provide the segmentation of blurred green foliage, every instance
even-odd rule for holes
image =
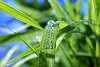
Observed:
[[[44,0],[44,4],[42,4],[42,5],[37,2],[37,0],[32,0],[32,2],[30,3],[26,2],[26,0],[15,0],[19,8],[18,9],[18,10],[8,5],[2,1],[0,1],[0,10],[23,22],[27,23],[25,24],[31,24],[23,28],[28,30],[28,31],[24,33],[21,33],[19,32],[20,30],[14,34],[11,33],[11,34],[3,36],[0,36],[0,43],[4,44],[6,43],[22,41],[23,42],[27,45],[29,46],[29,48],[14,59],[13,59],[9,61],[9,59],[11,56],[13,52],[10,55],[9,51],[8,53],[10,57],[7,58],[6,63],[5,61],[1,61],[1,66],[9,65],[12,62],[11,66],[14,67],[25,67],[23,66],[30,67],[38,67],[38,59],[42,57],[37,56],[39,55],[38,54],[40,48],[41,42],[45,42],[48,40],[41,40],[42,38],[43,33],[46,28],[47,23],[49,20],[60,21],[59,28],[60,28],[58,34],[56,42],[56,46],[55,51],[56,49],[55,58],[55,67],[77,67],[100,67],[100,16],[99,18],[100,7],[99,2],[100,4],[100,0],[88,0],[88,5],[87,3],[88,8],[88,12],[86,15],[82,15],[80,11],[80,8],[82,4],[81,0],[77,0],[75,3],[71,3],[70,0],[64,0],[65,4],[61,6],[57,0],[49,0],[49,3],[48,0]],[[19,59],[22,58],[21,60],[17,61],[15,61]],[[34,43],[34,45],[30,45],[33,43]],[[48,35],[43,35],[45,36],[47,36]],[[21,31],[23,29],[22,27]],[[49,54],[48,54],[48,55],[52,56]],[[36,53],[37,55],[35,55]],[[48,67],[50,67],[49,65]],[[36,28],[33,28],[34,27]],[[38,30],[39,29],[41,30]],[[12,49],[13,51],[13,48]]]

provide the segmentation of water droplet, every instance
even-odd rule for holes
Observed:
[[[53,27],[50,28],[53,29]]]
[[[55,21],[52,20],[48,21],[48,24],[55,23],[53,22]]]
[[[53,47],[54,46],[50,45],[50,49],[53,49]]]
[[[51,63],[50,67],[54,67],[54,62],[52,62],[52,65]]]
[[[51,21],[47,21],[49,22],[47,23],[49,26],[53,26],[54,25],[54,21],[53,20],[49,20]]]
[[[40,42],[42,38],[40,37],[42,36],[36,36],[36,38],[38,41],[39,42]]]

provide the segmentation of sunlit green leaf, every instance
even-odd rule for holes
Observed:
[[[57,18],[60,20],[64,19],[67,23],[72,23],[72,21],[68,15],[60,5],[61,4],[58,4],[57,0],[50,0],[50,3],[52,7],[55,11]]]
[[[43,29],[37,22],[26,15],[20,11],[19,11],[14,8],[10,6],[6,3],[2,1],[0,1],[0,10],[4,12],[17,19],[23,22],[33,26],[34,27],[35,27],[42,30]]]

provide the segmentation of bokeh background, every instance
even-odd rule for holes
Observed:
[[[11,40],[9,39],[15,36],[13,36],[9,37],[9,36],[6,38],[5,39],[4,37],[5,37],[10,34],[11,34],[13,33],[9,30],[12,30],[16,32],[20,32],[19,33],[21,36],[23,33],[26,37],[27,38],[29,38],[33,36],[28,37],[29,36],[24,34],[28,33],[26,32],[30,33],[34,28],[24,23],[23,23],[16,19],[12,17],[1,11],[0,12],[0,61],[3,59],[10,49],[14,48],[16,45],[16,48],[18,48],[16,52],[12,55],[11,59],[15,57],[24,51],[28,48],[25,44],[16,38],[15,40]],[[41,13],[42,12],[46,10],[47,10],[47,13],[45,13],[46,16],[46,14],[48,15],[49,9],[50,7],[51,9],[50,3],[49,5],[49,0],[20,0],[20,3],[19,0],[2,0],[5,2],[18,10],[21,10],[29,16],[34,19],[44,27],[46,24],[42,24],[42,22],[46,22],[50,19],[56,20],[55,19],[52,15],[48,17],[47,15],[46,17],[45,15],[44,19]],[[87,13],[87,0],[81,0],[81,6],[79,10],[80,10],[81,17],[84,18],[85,15],[86,17]],[[58,0],[59,3],[62,7],[65,3],[64,2],[64,0]],[[73,6],[75,5],[77,0],[70,0],[70,1],[73,5]],[[34,9],[32,14],[31,10],[32,8]],[[35,12],[35,18],[33,14],[33,13]],[[34,46],[34,42],[31,42],[31,44],[33,44]],[[35,37],[38,39],[39,37],[40,36]],[[2,39],[2,38],[4,38],[4,39]],[[30,42],[30,40],[28,41]]]
[[[6,14],[5,13],[0,11],[0,27],[2,27],[10,29],[17,29],[18,27],[23,25],[24,24],[19,21]],[[36,0],[24,0],[29,4],[31,4],[29,6],[34,8],[38,10],[43,10],[44,9],[45,11],[46,7],[48,10],[50,7],[50,5],[48,5],[44,7],[44,3],[45,5],[44,0],[37,0],[38,5],[39,3],[38,7],[37,4],[35,8],[34,6],[36,5],[31,5],[33,1],[34,2]],[[81,4],[82,3],[80,8],[80,12],[83,16],[87,14],[87,0],[81,0]],[[17,9],[19,9],[19,7],[18,7],[16,2],[13,0],[2,0],[13,7]],[[5,31],[0,31],[0,36],[5,35],[10,33]],[[59,4],[63,6],[64,4],[64,0],[58,0]],[[76,4],[74,3],[78,0],[70,0],[71,3]],[[27,31],[25,30],[21,31],[23,32]],[[48,1],[49,0],[47,0],[47,1]]]

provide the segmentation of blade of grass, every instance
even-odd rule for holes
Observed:
[[[4,64],[0,65],[3,66],[4,66],[10,63],[14,62],[19,59],[24,57],[32,53],[33,52],[30,48],[28,49],[27,50],[23,52],[19,55],[13,59]],[[40,43],[36,43],[35,46],[32,47],[37,50],[38,50],[38,49],[40,45]]]
[[[95,56],[93,56],[90,54],[83,52],[76,52],[76,57],[88,57],[95,58]],[[68,53],[68,54],[73,56],[73,53],[70,51],[66,53]]]
[[[8,63],[13,62],[29,54],[33,52],[30,48],[28,49],[22,53],[20,55],[9,61],[10,62]],[[38,49],[40,45],[40,43],[36,43],[35,46],[32,47],[37,50],[38,50]]]
[[[4,12],[17,19],[30,25],[32,25],[32,26],[37,28],[43,30],[43,29],[37,22],[26,15],[20,11],[19,11],[14,8],[10,6],[6,3],[2,1],[0,1],[0,10]]]
[[[70,37],[69,40],[69,46],[70,46],[74,56],[76,55],[77,50],[74,45],[75,43],[75,39],[72,37]]]
[[[37,53],[36,50],[37,49],[33,48],[33,46],[24,39],[19,36],[15,33],[13,34],[16,34],[17,37],[29,47],[36,55],[38,55],[38,51]]]
[[[40,37],[41,40],[42,32],[41,30],[37,30],[35,31],[30,31],[23,33],[19,33],[17,34],[21,36],[19,37],[22,37],[30,43],[34,43],[33,42],[35,43],[39,41],[39,39],[37,39],[37,36]],[[4,36],[0,36],[0,42],[1,44],[5,44],[13,42],[18,42],[22,40],[18,39],[19,38],[15,35],[6,35]],[[29,37],[29,35],[30,35],[30,36]]]
[[[14,0],[16,1],[18,6],[21,11],[25,13],[31,17],[36,20],[38,20],[44,17],[44,13],[39,12],[41,11],[35,10],[34,8],[26,7],[25,4],[24,6],[20,0]]]
[[[35,54],[32,54],[28,56],[14,64],[12,67],[19,67],[27,61],[29,60],[37,57]]]
[[[71,66],[73,67],[73,65],[68,55],[68,54],[65,49],[63,45],[62,44],[60,48],[62,49],[62,50],[68,61]]]
[[[15,30],[16,29],[13,29],[14,31],[19,33],[21,31],[29,27],[29,25],[24,25],[22,26]],[[9,34],[7,35],[14,34],[12,32],[7,29],[3,27],[0,27],[0,31],[7,32]]]
[[[57,18],[60,20],[63,18],[62,14],[60,12],[60,8],[59,10],[57,4],[55,4],[55,0],[53,3],[53,0],[51,1],[50,2],[51,7],[52,5],[52,9],[54,9],[56,13]]]
[[[75,20],[79,20],[81,16],[80,15],[80,7],[81,3],[79,2],[82,0],[77,0],[75,7],[76,15]]]
[[[55,11],[58,19],[60,20],[64,19],[67,23],[72,23],[72,20],[71,19],[61,6],[58,4],[57,0],[50,0],[50,3],[52,7]]]
[[[59,56],[61,61],[64,66],[65,67],[71,67],[71,65],[66,57],[66,56],[60,46],[59,51],[60,55]]]
[[[96,57],[100,57],[100,49],[99,42],[100,41],[96,40]]]
[[[94,49],[93,45],[89,37],[87,35],[85,38],[87,43],[90,47],[93,51]]]
[[[56,52],[58,48],[63,39],[66,35],[66,33],[62,33],[64,34],[61,34],[59,38],[57,39],[56,44]]]
[[[92,1],[90,0],[88,0],[88,18],[89,22],[93,23],[92,22]]]
[[[22,38],[18,35],[16,34],[18,33],[13,32],[15,31],[9,30],[14,34],[23,42],[33,51],[36,55],[38,55],[38,51],[37,53],[35,48],[33,48],[33,46],[31,44],[24,39]]]
[[[72,3],[71,5],[70,0],[65,0],[65,5],[67,12],[68,10],[69,15],[73,21],[75,19],[74,16],[74,14],[75,16],[74,11],[72,7]]]
[[[12,35],[13,37],[13,33],[7,29],[3,27],[0,27],[0,31],[7,32],[9,34],[2,36],[0,36],[0,43],[2,42],[5,43],[3,41],[6,39],[11,37]],[[23,30],[29,27],[29,25],[24,25],[15,30],[14,31],[18,33]]]
[[[1,62],[0,66],[7,64],[7,63],[16,50],[17,50],[18,46],[14,46],[11,50],[9,50],[5,57]]]
[[[65,32],[66,33],[67,33],[73,30],[73,28],[74,30],[76,26],[77,28],[77,25],[81,24],[85,24],[82,22],[89,22],[86,20],[80,20],[75,22],[74,22],[70,24],[67,24],[64,28],[60,29],[59,35],[60,34],[61,34]]]
[[[95,19],[97,26],[96,27],[96,31],[95,29],[96,36],[100,36],[99,31],[100,33],[99,28],[100,22],[99,18],[99,14],[100,8],[99,10],[100,6],[99,8],[100,4],[99,6],[100,0],[93,0],[94,2],[92,3],[94,3],[95,15]]]
[[[97,25],[96,27],[95,25],[95,31],[97,40],[96,38],[96,56],[99,57],[100,57],[100,49],[99,40],[98,42],[100,34],[100,30],[98,29],[100,29],[99,24],[100,26],[99,14],[100,8],[99,10],[100,4],[99,6],[100,0],[93,0],[94,7],[95,13],[95,18],[94,18]]]

